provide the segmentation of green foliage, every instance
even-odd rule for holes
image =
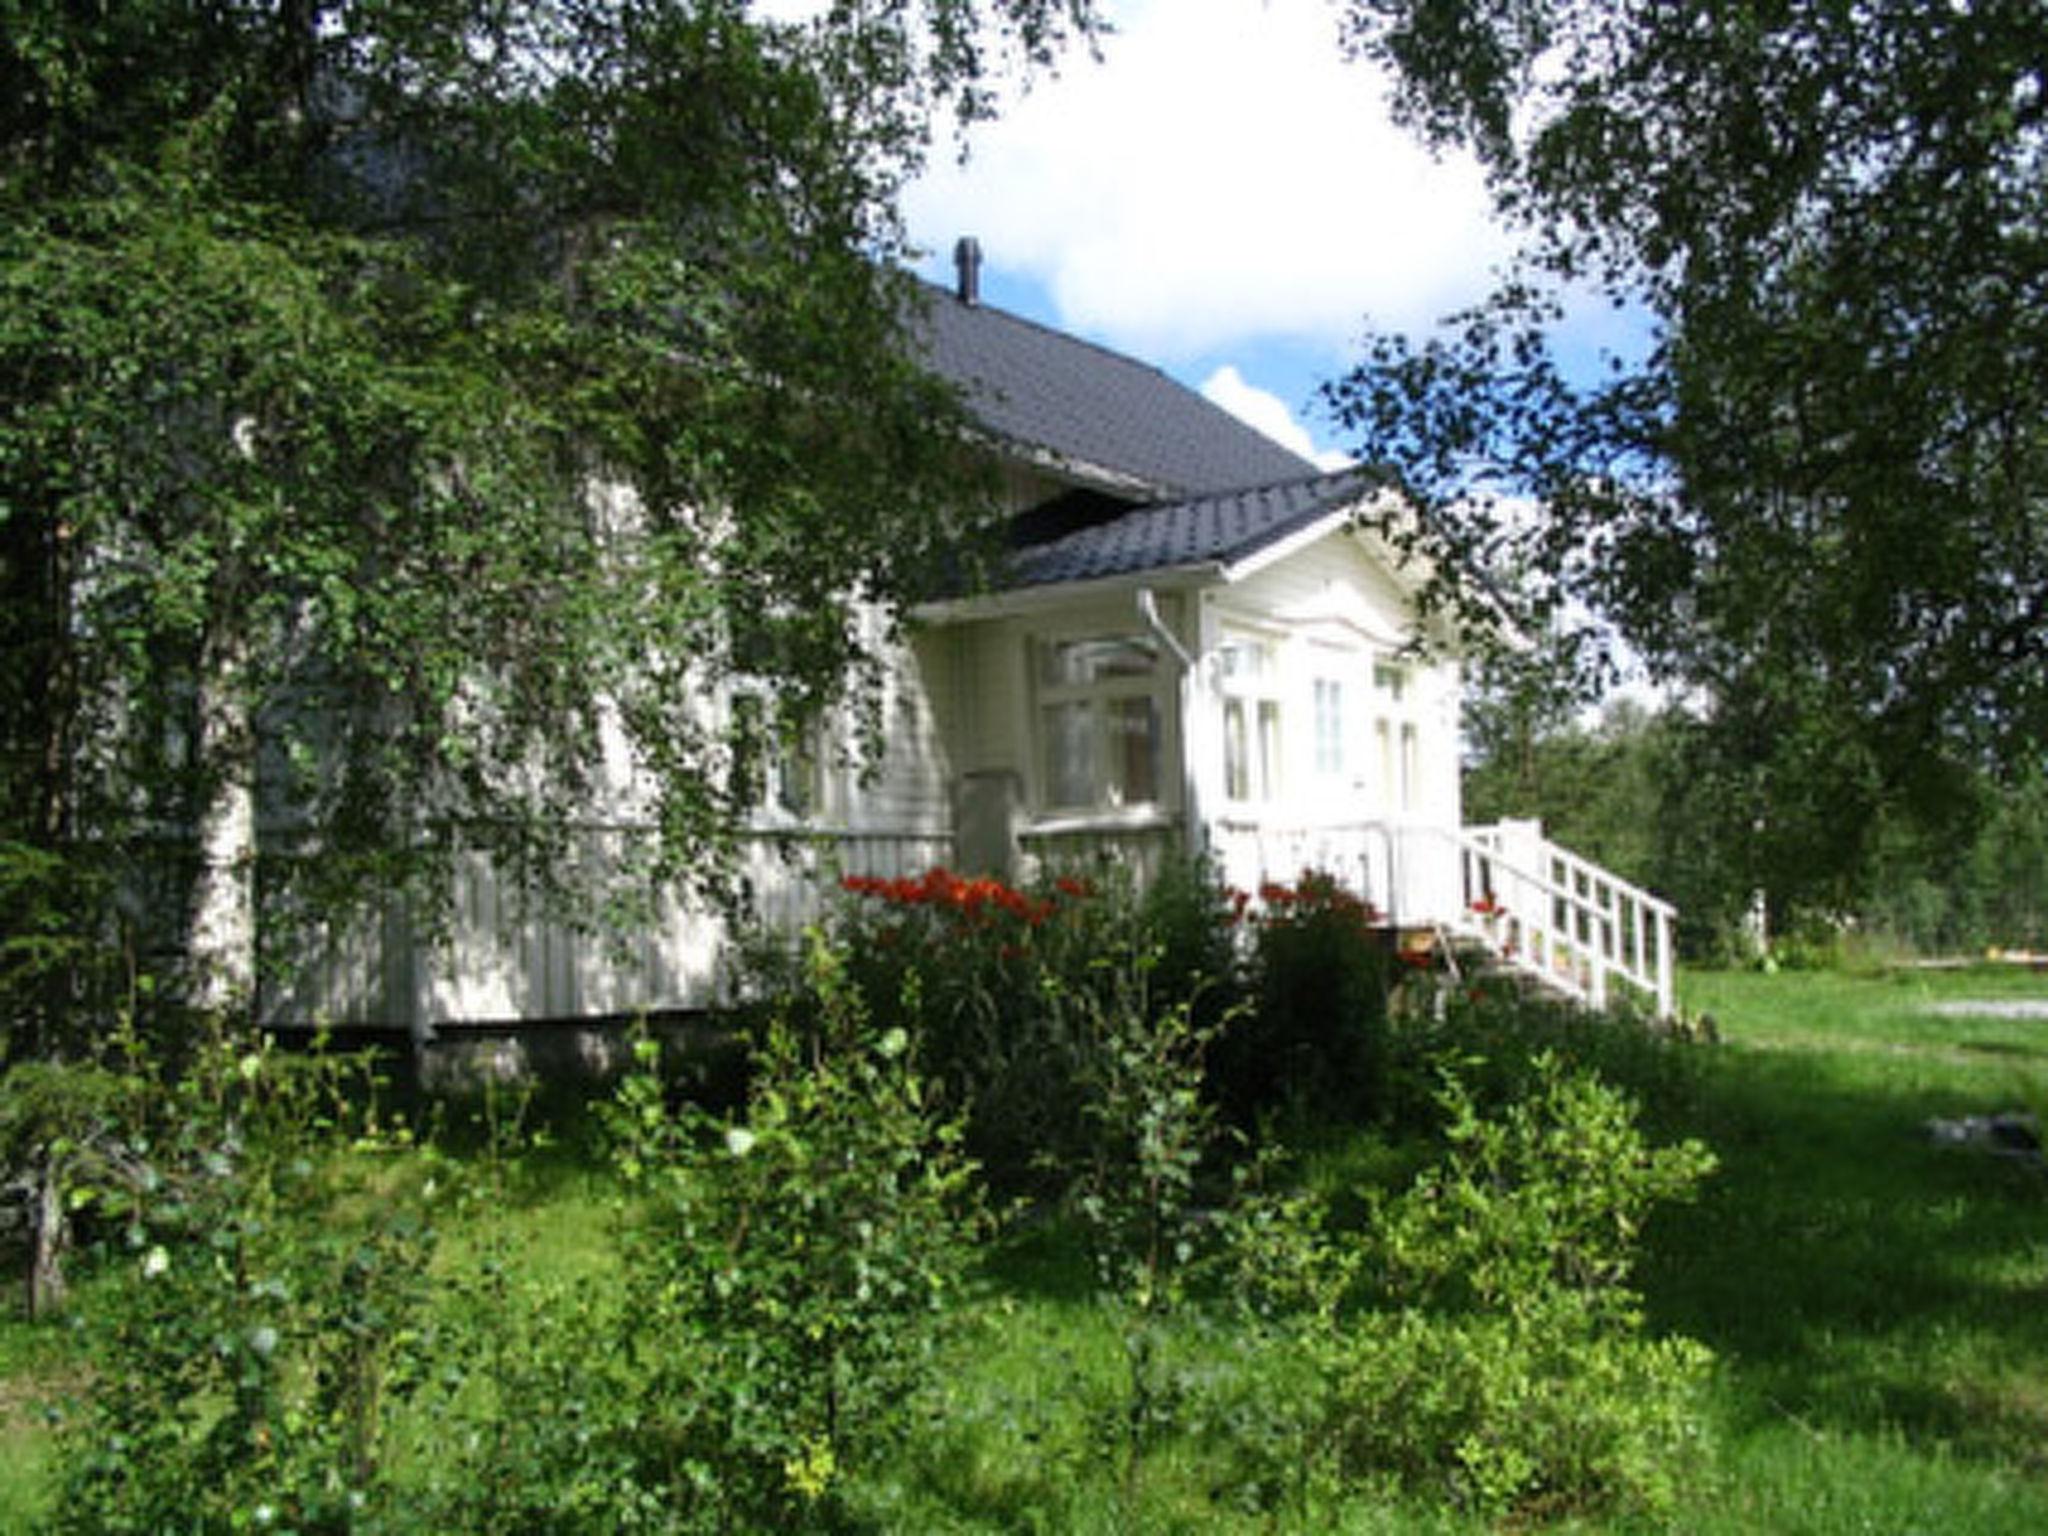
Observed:
[[[1438,1134],[1443,1128],[1442,1072],[1448,1067],[1483,1113],[1496,1115],[1539,1094],[1549,1061],[1593,1077],[1630,1097],[1647,1121],[1662,1133],[1691,1124],[1699,1109],[1707,1062],[1702,1044],[1687,1031],[1617,1008],[1602,1012],[1532,990],[1508,975],[1470,978],[1417,977],[1397,997],[1391,1040],[1387,1122],[1405,1131]]]
[[[1085,1163],[1074,1171],[1070,1197],[1091,1242],[1100,1296],[1119,1324],[1127,1368],[1122,1396],[1106,1442],[1121,1452],[1123,1497],[1132,1505],[1147,1446],[1176,1420],[1176,1387],[1166,1362],[1172,1326],[1184,1325],[1187,1290],[1203,1237],[1196,1200],[1198,1174],[1215,1145],[1213,1110],[1204,1089],[1203,1054],[1214,1032],[1197,1024],[1187,1000],[1161,1011],[1147,1008],[1145,982],[1156,957],[1140,956],[1106,999],[1097,994],[1099,1055],[1084,1091],[1093,1134]]]
[[[0,1074],[0,1178],[26,1192],[26,1307],[31,1319],[50,1315],[62,1307],[66,1293],[64,1257],[82,1213],[119,1218],[139,1195],[151,1176],[133,1149],[148,1136],[152,1084],[129,1063],[114,1067],[26,1059]]]
[[[1233,1020],[1215,1049],[1212,1088],[1235,1124],[1249,1128],[1262,1116],[1286,1110],[1357,1125],[1384,1112],[1388,1063],[1388,1000],[1395,963],[1389,942],[1369,908],[1326,873],[1305,870],[1294,886],[1269,885],[1258,893],[1258,909],[1239,903],[1253,926],[1246,1008]]]
[[[1187,1008],[1196,1026],[1207,1030],[1230,1004],[1233,962],[1219,894],[1196,867],[1140,891],[1126,872],[1110,869],[1089,878],[1060,874],[1022,890],[988,878],[964,879],[942,869],[899,881],[851,877],[831,930],[862,995],[889,1009],[911,1033],[921,1067],[944,1102],[966,1115],[968,1149],[1001,1191],[1052,1193],[1092,1157],[1099,1132],[1091,1106],[1093,1087],[1112,1073],[1110,1033],[1129,1013],[1150,1021]],[[773,952],[763,957],[761,986],[773,996],[780,962]]]
[[[1994,948],[2036,951],[2048,949],[2048,771],[2038,768],[2009,784],[1959,778],[1952,787],[1960,809],[1957,820],[1974,829],[1972,836],[1934,835],[1891,818],[1880,828],[1868,893],[1852,907],[1866,940],[1924,954],[1950,954]]]
[[[637,1370],[624,1428],[644,1484],[659,1489],[685,1529],[778,1528],[825,1523],[839,1504],[841,1483],[856,1467],[876,1465],[901,1425],[907,1393],[932,1369],[932,1343],[949,1309],[958,1308],[978,1218],[970,1164],[959,1151],[960,1127],[929,1106],[904,1028],[874,1026],[838,952],[819,940],[808,953],[806,1028],[773,1022],[757,1047],[746,1111],[728,1121],[691,1106],[670,1107],[658,1077],[638,1075],[623,1086],[614,1118],[620,1168],[640,1204],[630,1220],[625,1314]]]
[[[1236,1229],[1242,1282],[1270,1348],[1300,1359],[1315,1385],[1292,1405],[1293,1436],[1279,1442],[1299,1466],[1292,1478],[1273,1477],[1305,1500],[1313,1488],[1378,1475],[1493,1516],[1629,1506],[1669,1508],[1701,1440],[1706,1351],[1688,1340],[1646,1338],[1639,1298],[1630,1283],[1643,1218],[1656,1203],[1686,1197],[1714,1162],[1697,1142],[1655,1150],[1644,1144],[1625,1096],[1538,1056],[1533,1095],[1485,1117],[1454,1075],[1443,1078],[1447,1155],[1393,1199],[1368,1191],[1370,1218],[1354,1238],[1334,1229],[1324,1206],[1308,1196],[1265,1197]]]
[[[383,1529],[405,1517],[381,1459],[394,1413],[419,1382],[414,1323],[426,1295],[434,1240],[417,1198],[390,1187],[375,1157],[341,1155],[344,1063],[211,1051],[176,1085],[161,1089],[151,1135],[129,1144],[140,1166],[133,1204],[80,1330],[94,1385],[62,1427],[53,1528],[92,1532],[249,1529]]]
[[[1422,346],[1383,336],[1332,398],[1410,494],[1446,571],[1478,565],[1543,612],[1597,612],[1704,709],[1692,775],[1723,812],[1713,824],[1781,914],[1839,905],[1883,817],[1943,828],[1957,773],[2026,771],[2044,738],[2048,487],[2048,311],[2037,300],[2048,264],[2041,161],[2048,142],[2040,11],[2024,5],[1669,6],[1650,0],[1356,0],[1347,7],[1352,48],[1394,70],[1397,110],[1432,142],[1473,149],[1525,246],[1494,295]],[[1634,355],[1568,362],[1557,339],[1590,287],[1635,321]]]
[[[1718,727],[1674,706],[1651,715],[1626,704],[1611,707],[1597,725],[1582,725],[1565,711],[1533,712],[1522,707],[1512,669],[1505,678],[1483,668],[1464,786],[1468,815],[1481,822],[1509,816],[1537,816],[1549,835],[1674,902],[1679,912],[1681,949],[1701,961],[1749,961],[1757,957],[1746,925],[1759,893],[1771,918],[1770,953],[1778,965],[1831,964],[1856,951],[1939,953],[2047,945],[2048,799],[2038,767],[2002,775],[1958,767],[1946,776],[1939,815],[1863,795],[1859,785],[1817,760],[1799,789],[1775,788],[1730,757]],[[1828,846],[1844,820],[1859,820],[1859,852],[1851,859]]]
[[[63,861],[61,922],[9,931],[190,962],[193,982],[247,1008],[259,927],[283,949],[326,914],[407,890],[424,917],[445,897],[448,860],[481,847],[532,897],[642,899],[656,878],[723,891],[732,831],[776,739],[875,670],[864,602],[914,598],[971,543],[989,505],[960,469],[957,402],[908,359],[917,303],[893,202],[941,109],[985,110],[984,75],[1008,61],[1038,62],[1095,24],[1087,0],[840,5],[816,26],[773,24],[732,0],[656,0],[630,5],[129,3],[113,10],[22,0],[0,34],[0,635],[1,838]],[[574,834],[621,742],[649,795],[639,837],[601,857]],[[773,718],[701,707],[728,684],[776,701]],[[252,823],[253,831],[195,863],[187,839]]]

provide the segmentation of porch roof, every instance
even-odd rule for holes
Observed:
[[[1016,549],[994,585],[1006,590],[1130,576],[1178,568],[1209,566],[1226,570],[1364,500],[1383,483],[1371,470],[1355,468],[1129,510],[1047,542]]]

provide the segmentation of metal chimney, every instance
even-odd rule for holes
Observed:
[[[957,276],[956,294],[961,302],[970,306],[979,306],[979,281],[982,252],[978,240],[972,236],[963,236],[955,243],[954,260]]]

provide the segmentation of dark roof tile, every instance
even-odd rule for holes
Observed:
[[[1097,469],[1138,482],[1136,493],[1156,497],[1187,497],[1301,477],[1315,466],[1154,367],[987,305],[964,303],[948,290],[927,286],[928,311],[912,324],[931,369],[965,390],[971,408],[994,435],[1024,449],[1043,451],[1080,469]]]
[[[1016,551],[996,584],[1007,589],[1134,575],[1152,571],[1206,564],[1233,565],[1371,492],[1381,481],[1369,470],[1353,469],[1203,496],[1162,505],[1139,507],[1052,541]]]

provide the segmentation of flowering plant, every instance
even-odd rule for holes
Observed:
[[[1382,913],[1329,872],[1307,868],[1290,884],[1267,881],[1254,894],[1235,890],[1227,894],[1232,914],[1250,932],[1249,987],[1254,1007],[1225,1034],[1214,1054],[1218,1090],[1231,1117],[1248,1126],[1273,1108],[1296,1105],[1321,1114],[1354,1117],[1371,1113],[1378,1097],[1384,1051],[1390,944]]]
[[[880,1014],[891,1012],[904,1024],[942,1103],[967,1114],[967,1147],[996,1183],[1015,1189],[1036,1186],[1051,1166],[1074,1163],[1089,1139],[1085,1088],[1097,1075],[1104,1014],[1132,1003],[1129,975],[1148,946],[1142,901],[1129,879],[1112,875],[1098,881],[1065,874],[1024,885],[937,868],[899,878],[850,874],[839,882],[845,897],[831,924],[858,987]],[[1135,1006],[1153,1006],[1142,986]]]

